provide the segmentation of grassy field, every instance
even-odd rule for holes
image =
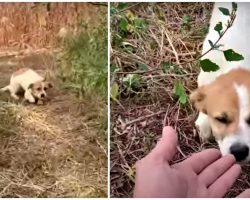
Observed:
[[[77,27],[77,31],[64,37],[60,43],[55,42],[57,31],[61,28],[57,26],[47,30],[43,27],[40,44],[36,39],[26,41],[30,47],[24,46],[11,46],[8,42],[1,46],[2,50],[0,57],[0,87],[7,85],[12,72],[21,67],[30,67],[46,77],[53,83],[54,87],[49,93],[50,99],[45,105],[31,105],[22,100],[16,101],[10,98],[8,93],[0,93],[0,141],[1,145],[0,162],[0,197],[107,197],[107,68],[107,17],[107,6],[96,6],[85,4],[85,6],[79,6],[79,13],[83,12],[85,8],[90,18],[94,15],[96,19],[100,16],[103,20],[97,24],[91,24],[88,20],[73,12],[74,17],[70,16],[65,26],[68,31],[72,31],[72,24]],[[26,19],[34,15],[33,10],[29,9],[29,4],[22,4],[20,11],[26,13]],[[58,10],[55,3],[50,10],[50,17],[63,10],[63,5],[58,5]],[[9,12],[15,10],[18,6],[12,4],[13,8],[8,4]],[[70,4],[64,5],[66,10],[78,5]],[[93,75],[97,70],[99,72],[93,80]],[[45,5],[39,5],[43,10]],[[14,38],[18,40],[18,34]],[[32,34],[27,31],[27,35]],[[78,19],[74,22],[70,21]]]
[[[176,163],[184,159],[193,153],[209,147],[218,147],[214,141],[204,143],[200,139],[194,124],[197,115],[197,111],[191,105],[188,98],[188,94],[197,87],[197,78],[200,68],[198,62],[190,62],[199,57],[204,38],[208,30],[210,17],[213,4],[209,3],[112,3],[111,8],[111,71],[112,75],[111,88],[111,197],[131,197],[133,192],[135,173],[134,163],[149,153],[161,135],[163,126],[168,125],[173,126],[178,133],[179,143],[178,152],[172,162]],[[233,187],[226,196],[232,198],[245,189],[250,187],[249,165],[245,165],[241,175]]]

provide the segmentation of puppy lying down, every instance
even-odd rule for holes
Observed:
[[[243,60],[230,62],[225,59],[222,51],[215,50],[208,53],[203,59],[207,58],[221,67],[217,72],[207,72],[201,71],[198,77],[198,89],[192,92],[190,97],[195,106],[199,111],[199,115],[195,123],[198,128],[201,138],[206,139],[212,134],[215,138],[223,155],[229,154],[233,154],[237,161],[250,161],[250,45],[249,41],[250,31],[250,17],[249,13],[250,9],[250,3],[243,3],[239,2],[238,5],[237,15],[234,24],[222,38],[219,43],[223,45],[220,49],[223,50],[232,49],[236,52],[241,54],[244,58]],[[209,31],[203,45],[203,53],[207,51],[210,47],[208,39],[214,42],[219,38],[217,31],[213,29],[218,22],[222,22],[223,26],[227,23],[229,17],[224,15],[219,11],[219,7],[228,8],[231,12],[232,8],[232,3],[222,3],[216,2],[212,14]]]
[[[52,83],[48,82],[41,76],[33,70],[28,68],[22,68],[17,71],[13,73],[10,79],[10,84],[5,87],[0,89],[2,91],[9,91],[12,98],[16,100],[20,99],[17,95],[20,91],[24,90],[24,99],[31,103],[42,103],[44,102],[47,96],[47,90],[52,87]]]

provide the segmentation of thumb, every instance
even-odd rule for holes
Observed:
[[[238,196],[236,197],[239,198],[250,198],[250,189],[248,189],[243,192]]]
[[[162,158],[167,161],[170,161],[175,154],[176,153],[177,143],[177,135],[175,131],[172,127],[168,126],[167,126],[163,128],[162,138],[159,141],[154,149],[152,150],[151,155],[152,156],[160,158]]]

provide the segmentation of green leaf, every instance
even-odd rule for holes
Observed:
[[[191,20],[191,17],[187,15],[184,15],[182,19],[182,23],[186,25],[190,24]]]
[[[174,93],[177,97],[178,95],[178,101],[182,104],[186,104],[187,100],[187,95],[183,85],[181,82],[177,82],[176,84],[175,82],[174,89]]]
[[[223,30],[222,23],[223,22],[218,22],[214,28],[214,30],[218,32],[220,36],[221,32],[222,28]]]
[[[219,10],[224,14],[222,15],[230,16],[230,13],[228,9],[227,8],[219,7]]]
[[[227,61],[239,61],[244,59],[244,57],[242,55],[235,52],[231,49],[230,49],[223,51],[225,58]]]
[[[119,11],[126,9],[128,7],[128,3],[119,2],[117,8]]]
[[[110,9],[110,16],[112,16],[118,13],[118,11],[115,7],[111,6]]]
[[[221,47],[222,46],[224,46],[220,44],[216,44],[215,46],[214,44],[214,49],[217,49]]]
[[[110,72],[113,74],[117,72],[118,70],[119,72],[119,70],[116,65],[112,64],[110,66]]]
[[[145,19],[141,18],[135,18],[132,23],[133,23],[133,26],[136,32],[142,31],[146,29],[147,28],[147,24]]]
[[[208,40],[209,44],[210,44],[211,48],[214,48],[214,45],[212,41],[210,40]]]
[[[232,1],[232,6],[233,10],[235,10],[236,12],[237,8],[237,3],[233,2]]]
[[[180,103],[182,104],[186,104],[187,100],[187,95],[185,94],[186,95],[181,95],[179,98]]]
[[[124,77],[122,81],[124,86],[129,89],[134,89],[139,87],[141,78],[140,77],[139,75],[135,74],[129,74],[125,77]]]
[[[217,71],[219,68],[219,66],[208,59],[203,59],[205,60],[200,60],[200,64],[203,71],[206,72]]]
[[[119,26],[120,30],[124,31],[122,32],[127,32],[128,30],[128,21],[124,18],[123,17],[120,21]]]
[[[171,63],[166,62],[162,62],[164,63],[161,63],[162,68],[164,72],[165,72],[170,69],[171,65]]]
[[[140,63],[138,65],[139,67],[137,68],[141,71],[148,71],[148,66],[146,64]]]
[[[119,91],[119,87],[117,83],[113,83],[111,86],[110,91],[110,95],[113,100],[117,101],[118,91]]]

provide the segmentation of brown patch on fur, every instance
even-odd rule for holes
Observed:
[[[18,70],[11,75],[14,77],[20,75],[24,73],[30,69],[28,68],[22,68]]]
[[[234,84],[243,85],[247,88],[250,93],[250,71],[243,69],[234,69],[229,72],[220,76],[214,81],[211,84],[202,86],[195,90],[190,96],[191,101],[193,102],[195,106],[199,111],[204,113],[208,115],[211,126],[215,136],[224,137],[227,133],[231,133],[235,132],[238,126],[239,117],[239,113],[238,96],[235,89]],[[223,114],[227,114],[230,123],[223,123],[215,119],[223,115]]]

